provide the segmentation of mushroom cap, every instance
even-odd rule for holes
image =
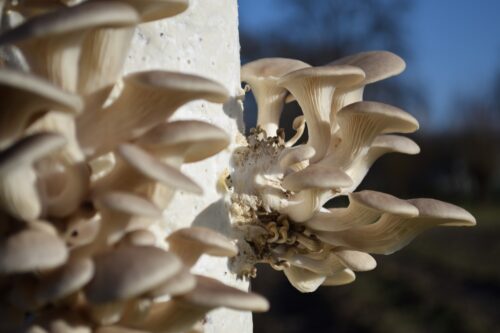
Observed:
[[[142,197],[130,193],[117,191],[111,191],[113,192],[108,192],[98,195],[94,200],[95,204],[99,209],[121,214],[154,218],[160,218],[162,213],[158,207],[148,200]]]
[[[137,12],[127,4],[119,2],[108,1],[106,2],[86,2],[76,6],[68,7],[41,15],[32,18],[15,28],[9,30],[0,36],[0,45],[17,43],[26,40],[30,40],[80,31],[99,26],[122,26],[134,24],[138,21]]]
[[[419,127],[418,121],[410,114],[396,107],[382,103],[361,101],[362,102],[356,102],[346,106],[339,111],[337,115],[341,128],[344,118],[347,119],[357,116],[361,116],[370,117],[373,121],[377,120],[383,122],[383,128],[382,133],[391,133],[395,132],[402,133],[410,133],[416,131]]]
[[[285,87],[292,81],[308,79],[325,81],[331,85],[338,87],[346,87],[351,86],[360,82],[364,79],[365,75],[361,69],[357,67],[346,65],[339,65],[337,66],[323,66],[304,68],[289,73],[285,75],[278,81],[278,85]]]
[[[6,112],[14,112],[8,109],[15,105],[21,105],[25,104],[36,105],[39,111],[46,110],[55,109],[59,111],[64,111],[78,113],[82,110],[83,104],[79,96],[64,91],[54,85],[45,79],[27,73],[9,69],[3,68],[0,71],[0,108]]]
[[[189,100],[200,99],[204,99],[210,102],[217,103],[224,103],[229,97],[229,93],[226,88],[216,81],[196,75],[175,72],[163,71],[156,71],[147,71],[139,72],[128,75],[124,78],[124,84],[129,83],[148,91],[164,94],[166,89],[171,96],[175,96],[184,103]]]
[[[185,190],[193,193],[200,194],[202,193],[202,189],[188,177],[175,168],[167,164],[161,162],[143,150],[136,146],[129,144],[123,144],[118,147],[118,154],[133,168],[148,178],[156,180],[166,185],[171,187]]]
[[[268,79],[273,79],[277,80],[283,76],[293,71],[304,68],[311,67],[309,64],[295,59],[274,57],[276,58],[263,58],[247,63],[241,67],[241,80],[252,84],[255,80]]]
[[[125,246],[98,255],[94,258],[95,266],[95,274],[90,283],[86,286],[85,291],[87,297],[90,302],[99,304],[122,300],[135,297],[150,291],[178,273],[182,268],[182,262],[174,255],[158,248],[147,246]]]
[[[142,22],[148,22],[162,19],[174,16],[183,12],[187,10],[189,6],[189,0],[120,0],[126,3],[135,8],[140,15]]]
[[[250,292],[246,292],[226,285],[214,279],[203,276],[196,276],[197,283],[195,289],[186,294],[175,298],[176,301],[186,302],[198,306],[208,308],[225,307],[237,310],[257,312],[266,312],[269,308],[269,303],[265,298],[257,294]]]
[[[136,246],[154,246],[156,243],[156,238],[154,234],[150,231],[145,229],[134,230],[126,233],[120,241],[120,245],[124,245],[127,246],[131,245]]]
[[[214,230],[202,227],[191,227],[179,229],[170,234],[166,239],[170,246],[170,250],[175,251],[200,251],[212,256],[233,257],[238,253],[238,248],[231,240]]]
[[[374,258],[368,254],[363,252],[351,250],[340,250],[334,252],[334,255],[338,257],[341,262],[348,268],[354,271],[367,271],[375,269],[377,264]]]
[[[407,201],[385,193],[368,190],[358,191],[360,192],[349,193],[349,200],[368,208],[385,213],[387,213],[404,217],[414,217],[419,215],[419,210],[414,205]]]
[[[81,259],[71,259],[62,267],[51,273],[47,276],[43,278],[37,289],[35,298],[42,304],[60,299],[71,294],[81,288],[90,281],[94,272],[94,264],[90,258],[83,258]]]
[[[285,169],[290,166],[310,159],[315,155],[315,151],[313,147],[306,145],[298,145],[300,146],[290,147],[284,150],[280,155],[278,159],[281,168]]]
[[[201,121],[189,120],[185,120],[159,124],[144,134],[137,140],[137,144],[149,151],[153,152],[157,152],[168,157],[170,153],[176,153],[180,148],[185,163],[189,163],[199,161],[209,157],[219,152],[229,145],[230,140],[225,131],[213,125]]]
[[[419,212],[418,219],[426,219],[439,220],[439,225],[448,226],[472,226],[476,225],[476,219],[469,212],[462,208],[455,205],[434,199],[422,198],[416,199],[409,199],[408,202],[416,207]]]
[[[8,237],[0,242],[0,274],[24,273],[40,269],[49,269],[57,267],[61,265],[67,260],[68,252],[64,243],[56,236],[46,233],[30,229],[25,229]]]
[[[299,191],[312,188],[325,189],[330,189],[346,187],[350,186],[352,184],[352,180],[345,172],[338,168],[328,167],[316,164],[312,164],[306,168],[297,172],[290,174],[284,178],[282,183],[284,187],[292,191]]]
[[[413,155],[418,154],[420,150],[419,146],[412,140],[406,137],[397,135],[380,135],[375,138],[369,150],[377,150],[382,153],[387,152],[395,152]]]
[[[370,51],[368,52],[363,52],[341,58],[330,63],[327,65],[350,65],[358,67],[364,71],[366,76],[362,83],[365,85],[391,77],[400,74],[406,67],[404,60],[395,54],[387,51]]]
[[[180,295],[184,294],[194,289],[196,285],[197,281],[196,277],[190,273],[188,269],[182,269],[178,274],[167,280],[158,287],[148,293],[149,296],[154,297],[160,297],[165,295],[169,295],[173,296]]]

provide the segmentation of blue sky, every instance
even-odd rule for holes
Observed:
[[[424,84],[429,103],[430,120],[435,128],[443,126],[452,111],[450,101],[457,94],[480,93],[492,79],[495,72],[500,70],[500,0],[414,0],[413,8],[407,17],[407,44],[413,56],[407,62],[407,71],[404,75],[409,79],[416,79]],[[285,8],[277,6],[274,0],[239,0],[240,12],[240,24],[243,29],[252,31],[257,35],[273,29],[279,29],[280,22],[286,19],[288,14]]]

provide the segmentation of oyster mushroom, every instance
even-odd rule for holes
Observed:
[[[117,100],[108,107],[104,109],[86,110],[77,120],[77,131],[78,139],[86,155],[90,157],[95,157],[115,149],[120,142],[124,142],[128,140],[137,138],[159,123],[168,119],[177,108],[192,100],[201,99],[216,103],[224,103],[228,97],[228,91],[220,84],[208,79],[193,75],[162,71],[147,71],[128,75],[124,79],[124,88]],[[127,119],[121,122],[120,119]]]
[[[2,68],[0,71],[0,107],[2,110],[0,117],[0,149],[4,149],[21,136],[23,130],[26,129],[31,121],[51,110],[56,110],[69,113],[73,115],[80,112],[83,106],[81,100],[78,96],[63,91],[45,80],[27,73]]]
[[[87,258],[82,259],[71,259],[63,266],[54,271],[44,275],[36,288],[35,297],[37,304],[44,304],[56,301],[70,295],[80,289],[88,283],[92,277],[94,272],[94,265],[91,259]]]
[[[0,274],[24,273],[39,270],[55,268],[65,263],[68,256],[68,252],[62,241],[56,236],[43,232],[30,229],[25,229],[3,238],[0,242]]]
[[[170,234],[166,239],[169,245],[169,250],[176,254],[183,262],[185,266],[189,267],[193,266],[202,254],[206,254],[211,256],[224,257],[233,257],[238,253],[238,249],[232,241],[219,233],[207,228],[201,227],[191,227],[177,230]]]
[[[262,312],[268,310],[269,305],[266,299],[256,294],[242,291],[238,289],[228,286],[216,280],[207,277],[197,276],[197,283],[195,289],[181,296],[173,297],[169,302],[156,303],[152,308],[144,320],[135,324],[133,328],[142,329],[153,333],[160,332],[166,333],[175,332],[181,332],[189,329],[205,316],[206,313],[218,307],[224,307],[236,310],[245,311]]]
[[[35,163],[50,154],[61,148],[65,143],[64,137],[54,134],[43,133],[26,137],[4,151],[0,155],[0,206],[4,211],[21,220],[33,220],[38,218],[42,213],[44,209],[43,202],[37,187],[37,171],[35,167]]]
[[[417,208],[419,212],[418,216],[414,217],[402,216],[395,214],[387,213],[383,215],[374,223],[337,232],[318,232],[317,235],[322,241],[337,246],[343,246],[347,248],[370,253],[381,254],[390,254],[397,251],[408,244],[415,237],[422,232],[432,227],[439,226],[474,226],[476,222],[473,216],[462,208],[433,199],[412,199],[407,201]]]
[[[300,69],[289,73],[284,76],[278,81],[278,85],[285,88],[294,95],[303,111],[308,128],[309,138],[308,145],[312,146],[316,152],[316,156],[310,161],[315,162],[321,160],[326,153],[331,136],[331,131],[336,129],[336,125],[335,114],[330,113],[334,92],[337,87],[342,88],[352,86],[362,81],[365,76],[364,72],[359,68],[345,65],[346,66],[331,66],[315,67]]]
[[[170,164],[178,167],[183,163],[190,163],[200,161],[216,154],[228,146],[230,141],[225,131],[213,125],[201,121],[189,120],[184,121],[175,121],[161,124],[154,127],[136,140],[136,144]]]
[[[86,32],[103,26],[118,25],[127,25],[137,19],[137,13],[128,5],[118,2],[109,1],[100,3],[91,3],[87,2],[76,6],[64,8],[34,17],[20,25],[6,32],[0,36],[0,45],[14,44],[20,48],[28,63],[32,72],[47,79],[65,90],[73,92],[77,91],[81,47]]]
[[[121,0],[124,2],[135,8],[140,15],[142,22],[149,22],[158,20],[174,16],[186,11],[189,6],[189,0]],[[103,1],[101,0],[95,0],[98,1]]]
[[[87,298],[91,305],[91,315],[97,322],[108,324],[114,323],[118,321],[125,306],[125,301],[135,298],[157,287],[180,272],[182,268],[181,261],[174,255],[158,248],[147,246],[131,246],[127,247],[120,247],[98,255],[94,258],[95,266],[95,275],[84,290]]]
[[[276,136],[279,125],[279,121],[287,92],[286,89],[278,85],[278,80],[283,76],[293,71],[312,66],[299,60],[284,58],[264,58],[244,64],[241,69],[241,80],[248,83],[251,88],[257,103],[258,109],[258,113],[257,126],[261,126],[268,136]]]

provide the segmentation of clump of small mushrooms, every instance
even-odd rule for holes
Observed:
[[[234,153],[235,170],[228,184],[232,192],[232,216],[248,243],[246,263],[240,264],[242,274],[251,275],[255,274],[254,263],[267,263],[277,270],[282,270],[292,285],[302,292],[311,292],[323,285],[341,285],[355,281],[355,272],[373,270],[377,263],[370,254],[390,254],[402,248],[424,230],[437,226],[475,226],[475,218],[462,208],[433,199],[418,199],[402,200],[388,194],[367,190],[354,192],[373,163],[381,156],[388,153],[418,154],[420,148],[414,141],[394,133],[408,133],[416,131],[419,125],[415,118],[401,109],[381,103],[362,100],[364,86],[398,74],[404,70],[405,64],[401,58],[389,52],[376,51],[356,54],[322,66],[313,67],[299,60],[280,58],[268,58],[250,62],[242,67],[241,78],[253,92],[258,106],[257,126],[247,139],[247,144]],[[292,122],[297,134],[287,140],[278,125],[284,102],[298,101],[303,113]],[[340,196],[347,196],[350,204],[346,207],[329,209],[323,206],[330,200]],[[307,125],[308,132],[307,144],[297,144]]]
[[[212,309],[223,307],[247,311],[265,311],[269,305],[263,297],[227,286],[216,280],[192,274],[190,269],[202,254],[229,257],[237,255],[237,247],[231,240],[209,229],[198,227],[182,229],[170,234],[165,242],[150,230],[162,221],[162,213],[176,189],[201,194],[201,187],[180,171],[181,164],[195,162],[216,154],[229,144],[229,138],[221,128],[199,121],[167,121],[177,108],[193,100],[202,99],[215,103],[225,103],[229,94],[221,84],[199,76],[163,71],[149,71],[120,76],[134,28],[143,22],[169,17],[187,10],[188,0],[119,0],[57,1],[57,0],[0,1],[3,31],[0,35],[0,271],[0,332],[199,332],[199,321]],[[119,80],[122,88],[118,93],[112,91]]]

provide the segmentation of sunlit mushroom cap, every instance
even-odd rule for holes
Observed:
[[[160,124],[146,133],[137,140],[137,144],[149,151],[167,157],[171,154],[182,154],[184,163],[189,163],[199,161],[214,155],[226,147],[230,141],[228,136],[225,131],[215,126],[201,121],[188,120],[184,121],[177,121]]]
[[[310,65],[299,60],[286,58],[262,58],[245,64],[241,69],[241,80],[253,84],[257,84],[259,80],[266,79],[272,79],[277,80],[286,74],[299,69],[310,67]]]
[[[365,73],[365,79],[363,80],[363,84],[369,84],[378,81],[400,74],[406,67],[404,60],[395,54],[387,51],[371,51],[367,52],[363,52],[348,56],[334,61],[327,65],[352,65],[361,68]]]
[[[409,202],[388,194],[380,192],[367,190],[357,192],[351,193],[350,192],[349,197],[350,202],[354,202],[367,208],[377,211],[405,217],[414,217],[419,215],[419,210]]]
[[[141,17],[142,22],[146,22],[158,20],[174,16],[183,12],[188,9],[189,5],[189,0],[121,0],[124,2],[135,8],[139,13]]]
[[[0,274],[23,273],[41,269],[49,269],[57,267],[61,265],[67,260],[68,252],[64,243],[56,236],[46,233],[29,229],[15,233],[0,241]]]
[[[312,188],[326,189],[330,189],[346,187],[352,185],[352,180],[345,172],[338,168],[322,166],[322,165],[313,164],[304,169],[286,176],[283,181],[283,186],[288,189],[294,191],[299,191]]]
[[[121,21],[125,26],[137,20],[137,14],[126,4],[118,2],[111,2],[87,2],[77,6],[69,7],[42,15],[36,16],[17,27],[7,31],[0,37],[0,45],[17,43],[26,40],[46,37],[48,36],[68,33],[80,31],[98,26],[105,26],[113,22],[112,25],[117,26]]]
[[[120,247],[111,251],[97,255],[94,260],[95,264],[95,275],[85,289],[86,295],[90,302],[98,304],[133,298],[159,286],[163,282],[177,274],[182,269],[182,265],[179,259],[174,255],[158,248],[147,246],[129,246],[127,247]]]
[[[216,81],[196,75],[175,72],[163,71],[145,71],[128,75],[123,79],[128,83],[147,89],[152,93],[156,91],[163,94],[167,89],[171,94],[173,99],[174,95],[177,100],[181,101],[181,104],[189,100],[200,99],[204,99],[210,102],[217,103],[223,103],[228,99],[229,94],[226,88]]]
[[[153,218],[157,218],[161,217],[161,210],[149,201],[139,196],[125,192],[114,191],[112,192],[107,192],[101,195],[98,195],[94,200],[94,202],[98,208],[117,213],[126,215],[148,217]]]
[[[229,239],[216,231],[202,227],[191,227],[187,228],[183,228],[175,231],[168,236],[166,240],[167,240],[170,246],[170,250],[177,253],[193,251],[205,253],[212,256],[231,257],[235,256],[237,254],[238,250],[235,244]]]
[[[476,219],[468,211],[458,206],[438,200],[425,198],[420,198],[418,199],[411,199],[407,201],[419,209],[419,213],[418,218],[421,219],[437,220],[439,225],[446,226],[472,226],[476,225]]]
[[[348,87],[360,82],[364,79],[365,75],[361,69],[357,67],[345,65],[331,66],[326,66],[310,67],[301,69],[288,73],[279,80],[278,85],[286,87],[291,82],[297,80],[310,79],[320,81],[325,81],[336,87]]]
[[[188,293],[178,297],[176,297],[176,300],[207,308],[225,307],[237,310],[257,312],[263,312],[269,310],[269,302],[263,297],[254,293],[242,291],[233,287],[228,286],[214,279],[202,276],[196,276],[197,282],[195,289]]]

